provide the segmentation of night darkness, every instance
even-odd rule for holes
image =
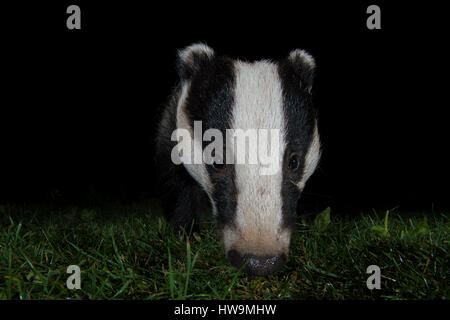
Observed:
[[[449,207],[447,190],[448,164],[444,155],[448,145],[446,119],[441,113],[448,105],[439,98],[446,84],[437,78],[442,69],[444,33],[439,27],[438,9],[382,4],[382,30],[367,30],[366,25],[366,3],[338,5],[323,4],[315,7],[279,3],[276,7],[259,4],[234,6],[227,2],[158,6],[106,2],[94,4],[83,1],[73,1],[81,6],[82,30],[66,30],[66,8],[70,3],[22,5],[2,12],[10,31],[3,39],[2,94],[0,117],[0,202],[5,203],[83,203],[89,200],[108,202],[131,202],[157,197],[156,168],[154,164],[154,137],[159,111],[177,80],[174,64],[177,49],[198,41],[205,42],[219,53],[248,60],[265,58],[278,59],[285,57],[293,48],[305,48],[315,57],[318,69],[314,92],[323,149],[320,167],[309,181],[302,198],[305,211],[332,205],[338,212],[354,212],[368,208],[387,209],[398,206],[403,210],[426,210]]]

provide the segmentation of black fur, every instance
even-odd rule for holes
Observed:
[[[214,55],[211,56],[204,52],[192,51],[187,59],[189,61],[184,61],[179,57],[176,62],[176,67],[181,81],[186,81],[191,79],[199,72],[205,69],[210,62],[214,59]]]
[[[171,152],[176,143],[171,140],[171,134],[176,128],[176,110],[177,102],[180,92],[180,86],[176,86],[169,102],[164,110],[158,129],[156,144],[156,160],[159,171],[159,183],[161,186],[161,194],[166,217],[178,228],[184,228],[189,231],[193,220],[198,220],[199,212],[198,212],[203,192],[198,184],[193,179],[182,165],[175,165],[171,160]]]
[[[312,141],[317,114],[312,102],[311,90],[310,89],[313,84],[314,69],[300,58],[293,60],[287,58],[279,63],[278,67],[279,75],[282,84],[283,96],[283,106],[287,123],[287,131],[286,140],[287,146],[283,160],[283,177],[282,194],[283,202],[283,222],[285,227],[295,228],[296,214],[297,203],[300,196],[301,192],[291,181],[298,183],[302,179],[305,162],[305,156]],[[299,157],[300,161],[299,169],[293,171],[288,168],[288,161],[292,153],[296,153]]]
[[[193,219],[198,220],[200,211],[203,206],[201,202],[206,199],[206,195],[199,185],[189,174],[182,164],[178,165],[173,164],[170,157],[172,149],[177,143],[170,141],[171,134],[176,128],[176,108],[183,81],[191,81],[189,94],[185,102],[186,112],[193,127],[194,121],[202,121],[202,128],[203,132],[210,128],[220,129],[225,137],[225,130],[230,127],[231,108],[233,104],[234,76],[232,61],[225,57],[209,57],[204,54],[194,54],[194,64],[185,64],[180,58],[177,63],[181,84],[176,87],[169,103],[165,110],[158,129],[157,146],[157,156],[158,166],[161,171],[161,180],[163,192],[163,201],[167,217],[177,228],[184,227],[189,227]],[[219,170],[215,169],[212,165],[208,165],[207,170],[214,188],[212,194],[218,213],[216,219],[219,228],[228,222],[233,220],[236,202],[236,193],[234,181],[234,169],[232,165],[225,165],[225,169]],[[204,146],[209,143],[204,141]]]

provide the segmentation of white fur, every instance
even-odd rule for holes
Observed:
[[[235,222],[234,226],[223,231],[223,239],[226,250],[233,248],[243,253],[262,254],[276,254],[288,251],[290,231],[282,229],[282,199],[281,195],[282,177],[282,169],[274,175],[260,175],[260,163],[256,164],[235,164],[235,180],[237,191],[237,202]],[[236,129],[280,129],[279,167],[282,168],[282,164],[285,147],[285,122],[284,118],[282,89],[276,65],[267,61],[260,61],[253,63],[247,63],[236,60],[235,65],[236,78],[235,95],[235,103],[232,116],[232,127]]]
[[[321,154],[320,145],[320,140],[318,132],[317,123],[316,123],[313,136],[313,139],[308,149],[307,153],[305,157],[305,164],[301,181],[298,184],[299,190],[303,190],[306,182],[309,178],[314,172],[320,159]]]
[[[188,95],[189,94],[190,82],[187,82],[182,85],[182,89],[180,97],[178,101],[177,108],[176,122],[178,129],[187,129],[190,133],[192,141],[193,141],[192,152],[200,152],[202,155],[202,141],[194,138],[194,131],[185,110],[185,102]],[[208,195],[212,204],[213,212],[214,216],[216,213],[216,209],[214,204],[212,200],[212,194],[213,188],[206,167],[204,163],[198,164],[189,164],[183,163],[183,164],[188,172],[200,185],[205,191]]]

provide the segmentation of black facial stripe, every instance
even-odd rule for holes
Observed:
[[[296,208],[300,192],[294,183],[298,183],[302,179],[305,162],[305,157],[313,137],[315,123],[316,113],[313,107],[311,96],[304,86],[301,82],[301,77],[292,62],[288,60],[284,60],[278,64],[278,70],[283,92],[283,107],[286,126],[286,149],[283,158],[283,180],[281,192],[283,206],[282,210],[283,214],[283,225],[287,227],[294,227],[296,219]],[[298,152],[300,164],[298,168],[295,172],[291,172],[288,167],[289,155],[293,152]]]
[[[202,121],[202,133],[211,128],[220,130],[225,138],[226,129],[229,129],[231,125],[232,110],[234,103],[235,73],[232,60],[225,57],[214,57],[209,62],[204,64],[196,73],[191,80],[190,90],[186,100],[186,110],[189,120],[193,127],[195,121]],[[206,165],[210,180],[213,186],[212,196],[216,206],[217,212],[217,226],[220,230],[226,224],[230,223],[234,220],[236,205],[236,190],[234,165],[228,165],[219,172],[211,165]],[[203,143],[203,148],[211,142],[207,141]]]

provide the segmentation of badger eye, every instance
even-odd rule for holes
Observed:
[[[297,155],[295,154],[294,154],[290,157],[288,165],[289,169],[293,170],[294,171],[298,169],[299,165],[299,159]]]
[[[219,164],[221,163],[214,162],[213,165],[214,168],[218,170],[222,170],[225,166],[224,164]]]

